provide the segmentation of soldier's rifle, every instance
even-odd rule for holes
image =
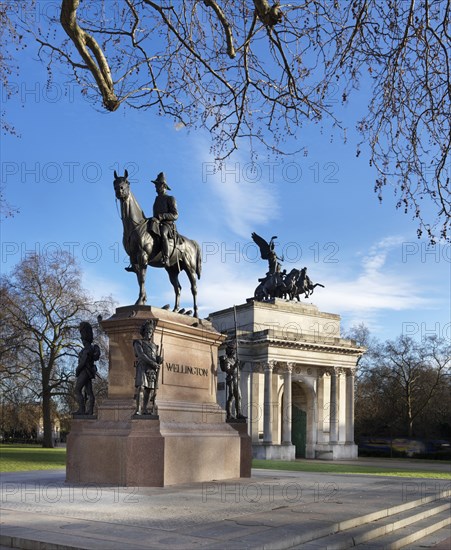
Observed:
[[[236,359],[237,379],[237,383],[239,389],[240,379],[240,369],[239,356],[238,339],[237,318],[236,310],[236,306],[234,304],[233,308],[234,312],[235,335],[235,355]]]
[[[162,327],[161,330],[160,344],[158,352],[160,359],[160,368],[158,368],[157,372],[155,388],[158,389],[159,385],[159,377],[160,371],[164,362],[164,352],[163,343],[164,327]]]

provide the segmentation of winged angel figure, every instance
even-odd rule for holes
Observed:
[[[280,270],[280,265],[278,260],[283,261],[283,258],[278,257],[275,251],[275,239],[277,239],[277,235],[272,237],[269,243],[259,235],[254,232],[250,235],[255,243],[256,243],[260,250],[261,258],[268,261],[269,268],[268,269],[268,274],[270,275]]]
[[[256,289],[254,295],[256,299],[260,301],[269,298],[270,296],[274,297],[279,296],[278,290],[283,282],[283,277],[281,273],[281,265],[278,260],[283,261],[283,258],[278,257],[275,251],[275,240],[277,236],[271,237],[270,243],[254,232],[251,236],[254,242],[256,243],[260,250],[261,258],[264,260],[268,260],[268,272],[264,278],[259,279],[260,284]]]

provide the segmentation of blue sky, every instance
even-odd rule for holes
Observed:
[[[67,82],[65,76],[57,74],[52,88],[46,89],[46,67],[31,59],[30,50],[21,56],[21,75],[12,79],[18,93],[9,101],[2,92],[2,106],[22,137],[2,136],[1,155],[1,178],[9,202],[21,209],[19,215],[1,222],[1,272],[5,273],[31,250],[52,254],[56,249],[74,252],[84,273],[84,283],[94,296],[111,294],[120,306],[136,302],[138,291],[135,275],[125,272],[127,260],[121,246],[122,228],[113,192],[113,171],[128,168],[133,191],[145,213],[150,217],[156,190],[150,180],[163,170],[179,205],[179,232],[198,241],[203,251],[203,273],[199,285],[200,315],[243,302],[253,294],[258,278],[265,274],[267,263],[260,259],[249,235],[254,231],[268,239],[277,234],[277,251],[285,256],[284,268],[307,266],[312,281],[324,283],[326,289],[317,288],[310,301],[323,311],[341,314],[344,328],[363,321],[378,338],[393,338],[404,332],[417,338],[436,333],[451,339],[450,296],[450,245],[430,247],[426,241],[417,239],[415,222],[394,207],[396,201],[389,189],[381,205],[373,191],[375,173],[369,166],[365,149],[357,159],[355,153],[358,138],[352,131],[357,113],[365,103],[354,100],[339,114],[349,128],[346,145],[339,131],[313,125],[299,129],[298,143],[306,146],[307,152],[283,159],[269,158],[263,152],[253,167],[246,142],[228,159],[221,171],[215,173],[207,133],[176,128],[172,121],[147,112],[122,109],[111,115],[97,110],[83,98],[75,84]],[[164,270],[149,269],[147,280],[148,303],[159,306],[173,301],[172,290]],[[183,307],[191,307],[191,295],[185,274],[180,275]]]

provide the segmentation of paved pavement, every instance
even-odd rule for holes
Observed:
[[[438,479],[423,479],[360,475],[335,475],[318,473],[253,470],[251,478],[159,488],[129,488],[91,484],[75,485],[65,483],[65,470],[53,470],[2,474],[0,479],[2,496],[1,543],[7,546],[12,539],[42,541],[41,548],[60,550],[75,548],[119,550],[130,549],[195,549],[287,548],[297,545],[312,534],[325,533],[338,522],[435,494],[451,487],[451,482]],[[450,463],[428,463],[427,468],[434,472],[451,471]],[[450,536],[448,531],[431,540],[429,547]],[[373,459],[360,459],[359,464],[379,464]],[[411,467],[419,467],[414,460]],[[402,461],[403,468],[408,462]],[[26,548],[39,548],[32,545]]]

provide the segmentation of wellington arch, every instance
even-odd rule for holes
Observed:
[[[315,305],[275,298],[265,301],[250,299],[244,304],[212,313],[210,317],[214,326],[230,338],[237,337],[238,353],[242,366],[240,379],[243,413],[248,417],[248,430],[251,440],[254,458],[292,460],[297,457],[337,460],[357,458],[357,447],[354,442],[354,378],[357,364],[365,349],[357,345],[355,341],[340,337],[340,315],[321,312]],[[225,401],[223,375],[218,373],[218,399],[221,404]]]

